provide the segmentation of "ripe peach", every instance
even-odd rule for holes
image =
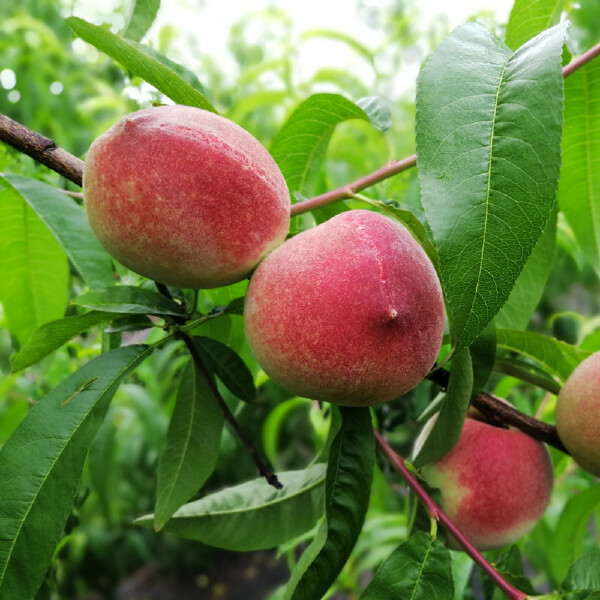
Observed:
[[[91,227],[103,245],[116,259],[139,274],[163,283],[188,288],[209,288],[227,285],[243,279],[267,254],[284,240],[289,228],[290,202],[286,184],[278,167],[264,147],[247,132],[232,122],[213,113],[188,106],[162,106],[137,111],[123,118],[93,143],[86,158],[83,178],[85,203]]]
[[[595,476],[600,477],[600,352],[596,352],[580,363],[572,373],[559,393],[555,411],[556,426],[559,437],[574,459],[581,467]]]
[[[433,365],[440,348],[444,327],[444,306],[440,284],[433,266],[421,247],[399,223],[378,213],[365,210],[353,210],[340,215],[287,241],[264,260],[253,275],[247,293],[244,313],[247,338],[253,352],[266,373],[287,390],[300,396],[352,406],[370,405],[390,400],[405,393],[420,382]]]
[[[549,502],[553,481],[553,472],[549,453],[543,444],[517,430],[499,428],[471,418],[466,418],[459,441],[445,456],[422,467],[422,476],[432,486],[441,490],[441,508],[475,546],[481,550],[497,548],[515,542],[528,532],[542,516]],[[452,537],[447,545],[454,548],[459,548]]]

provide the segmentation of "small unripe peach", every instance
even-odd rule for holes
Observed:
[[[480,550],[492,549],[516,542],[530,530],[542,516],[549,502],[553,483],[553,471],[549,453],[543,444],[519,431],[496,427],[474,419],[466,418],[459,441],[445,456],[422,467],[423,478],[433,487],[441,490],[441,507],[462,533]],[[456,541],[452,537],[448,541],[449,547],[458,548]]]
[[[390,400],[405,393],[419,383],[434,364],[441,345],[444,327],[444,306],[441,288],[434,267],[421,247],[399,223],[378,213],[365,210],[353,210],[342,214],[285,242],[264,260],[253,275],[247,292],[244,314],[247,339],[259,363],[270,377],[290,392],[300,396],[352,406],[370,405]]]
[[[227,285],[243,279],[267,254],[284,240],[289,228],[290,202],[286,183],[278,167],[264,147],[247,132],[232,122],[213,113],[188,106],[162,106],[138,111],[123,118],[93,143],[86,158],[83,181],[86,210],[93,231],[110,254],[133,271],[159,282],[185,288],[209,288]]]
[[[561,440],[576,462],[584,469],[595,476],[600,477],[600,352],[596,352],[580,363],[572,373],[559,393],[555,413],[557,431]]]

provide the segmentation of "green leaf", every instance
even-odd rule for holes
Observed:
[[[155,19],[160,6],[160,0],[134,0],[134,7],[127,27],[123,34],[123,37],[139,42],[150,28]]]
[[[333,442],[330,452],[327,470],[326,487],[326,519],[312,545],[308,548],[310,560],[300,560],[286,589],[285,600],[314,600],[322,597],[333,583],[346,562],[355,544],[363,524],[368,505],[375,457],[375,449],[369,408],[353,408],[341,407],[342,422],[341,427]]]
[[[185,505],[179,509],[167,523],[164,530],[179,536],[200,541],[209,545],[229,550],[246,551],[273,548],[311,529],[322,513],[325,483],[325,465],[316,464],[304,470],[278,473],[278,477],[284,487],[280,491],[271,486],[262,478],[256,479],[234,487],[225,489]],[[135,521],[139,525],[153,526],[153,515],[147,515]]]
[[[426,228],[413,212],[403,207],[393,200],[380,200],[357,194],[357,198],[377,208],[382,212],[402,223],[421,246],[435,266],[437,271],[439,266],[437,250],[431,242]]]
[[[555,580],[560,581],[565,577],[570,566],[575,560],[580,558],[584,551],[584,543],[588,535],[588,530],[590,519],[595,510],[600,504],[600,483],[579,493],[568,500],[558,521],[552,540],[553,547],[560,548],[560,552],[552,552],[549,556]]]
[[[558,22],[562,10],[564,5],[564,0],[515,0],[510,14],[505,36],[505,42],[510,48],[515,49]]]
[[[418,532],[397,548],[376,572],[372,581],[361,596],[361,600],[430,600],[434,598],[438,600],[452,600],[454,596],[454,585],[451,573],[451,558],[450,551],[439,541],[432,539],[430,535],[424,532]]]
[[[186,313],[181,306],[157,292],[134,286],[115,286],[96,290],[78,297],[72,300],[73,304],[101,311],[123,314],[147,314],[161,316],[182,316]]]
[[[565,381],[576,366],[591,353],[561,341],[532,332],[506,329],[497,329],[496,333],[498,346],[520,354],[536,361],[551,373]]]
[[[165,446],[161,454],[158,467],[158,488],[154,519],[154,524],[157,531],[162,529],[173,513],[192,497],[202,486],[214,470],[219,454],[224,418],[222,410],[193,362],[190,362],[183,373],[178,393],[175,409],[170,422]]]
[[[556,241],[557,214],[555,210],[542,235],[539,239],[532,253],[516,281],[508,299],[494,320],[496,327],[512,329],[525,329],[538,304],[542,297],[543,291],[553,266],[553,259]]]
[[[456,354],[453,360],[448,389],[439,412],[425,427],[421,435],[425,437],[423,442],[417,441],[415,448],[415,457],[412,464],[417,468],[446,454],[457,442],[460,436],[470,401],[473,384],[473,371],[470,351],[466,349]]]
[[[253,376],[242,358],[233,350],[226,345],[212,338],[198,336],[194,336],[194,341],[204,364],[211,372],[215,374],[232,393],[244,401],[253,402],[256,398],[256,390]]]
[[[196,77],[190,71],[168,59],[153,49],[135,42],[125,40],[103,28],[94,25],[76,17],[70,17],[65,20],[78,36],[112,58],[134,74],[142,78],[176,103],[196,107],[215,112],[214,108],[206,99]]]
[[[492,322],[469,348],[472,362],[473,381],[471,395],[473,397],[481,391],[486,383],[493,369],[496,355],[496,336],[494,323]]]
[[[112,314],[112,321],[110,325],[104,329],[105,333],[110,334],[115,333],[137,331],[148,329],[154,326],[154,323],[145,315],[138,314],[118,316],[116,317]]]
[[[298,192],[306,196],[312,193],[317,174],[323,162],[328,145],[336,125],[350,119],[370,120],[367,113],[351,101],[337,94],[315,94],[300,104],[274,138],[270,150],[271,154],[281,170],[291,193]]]
[[[600,117],[600,64],[596,60],[584,65],[565,80],[565,120],[562,151],[562,165],[559,189],[559,203],[587,259],[600,276],[600,139],[596,132]]]
[[[13,360],[12,372],[16,372],[37,362],[76,336],[95,326],[108,322],[115,317],[112,313],[92,311],[87,313],[52,321],[43,325],[33,333],[15,356]]]
[[[511,545],[495,562],[494,567],[507,581],[515,587],[528,595],[535,596],[535,592],[530,581],[525,577],[523,567],[523,559],[517,546]],[[484,585],[489,582],[489,591],[487,596],[492,598],[492,600],[505,600],[506,596],[486,574],[484,582]]]
[[[0,297],[11,332],[15,335],[20,344],[24,344],[33,331],[45,323],[63,316],[67,306],[69,274],[67,257],[45,225],[19,194],[3,178],[0,182]]]
[[[104,249],[91,230],[84,209],[65,194],[42,182],[18,175],[7,174],[0,177],[0,182],[12,188],[34,210],[56,239],[85,283],[91,288],[105,287],[114,283],[112,258]]]
[[[573,564],[569,570],[565,580],[560,587],[569,591],[585,591],[598,592],[600,589],[600,552],[596,550],[582,557]]]
[[[146,346],[128,346],[98,357],[70,376],[34,406],[0,451],[0,597],[15,600],[31,600],[42,581],[71,509],[86,455],[94,437],[102,423],[112,396],[122,379],[153,350]]]
[[[356,101],[356,105],[363,109],[376,129],[383,132],[388,130],[392,124],[392,117],[390,108],[388,103],[378,96],[367,96]]]
[[[502,307],[550,218],[554,207],[560,164],[560,141],[562,121],[562,90],[561,53],[566,23],[545,32],[513,53],[506,46],[477,24],[471,23],[456,29],[438,46],[422,69],[417,83],[417,154],[423,206],[439,252],[440,276],[449,313],[453,343],[457,351],[471,344]]]

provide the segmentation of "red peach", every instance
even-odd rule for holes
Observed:
[[[446,455],[422,468],[422,475],[430,486],[441,489],[441,507],[458,528],[480,550],[492,549],[513,543],[526,534],[542,516],[549,502],[553,481],[553,472],[549,453],[543,444],[519,431],[496,427],[467,417],[464,423],[459,441]],[[452,537],[447,545],[454,548],[459,547]]]
[[[83,178],[86,209],[92,229],[106,249],[119,261],[139,274],[163,283],[186,288],[209,288],[227,285],[243,279],[267,254],[284,240],[289,228],[290,202],[286,184],[278,167],[264,147],[247,132],[232,122],[213,113],[188,106],[163,106],[137,111],[123,118],[93,143],[86,158]]]
[[[340,215],[287,241],[264,260],[253,275],[247,293],[244,313],[247,338],[253,352],[266,373],[287,390],[300,396],[352,406],[377,404],[402,395],[420,382],[433,365],[440,348],[444,327],[444,306],[441,288],[434,267],[425,253],[403,226],[388,217],[366,210],[353,210]]]
[[[581,362],[571,374],[559,393],[555,411],[556,426],[559,437],[574,459],[583,469],[600,478],[600,352],[596,352]]]

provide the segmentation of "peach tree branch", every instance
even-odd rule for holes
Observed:
[[[56,145],[54,141],[36,132],[29,129],[17,122],[4,115],[0,114],[0,140],[44,165],[81,187],[84,162]]]

